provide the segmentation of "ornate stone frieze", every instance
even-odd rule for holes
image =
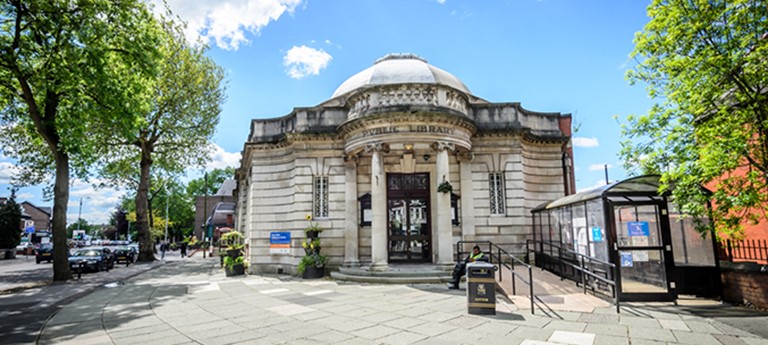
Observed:
[[[401,84],[403,85],[386,86],[368,89],[350,98],[348,102],[350,109],[348,115],[348,119],[352,119],[365,116],[368,111],[376,108],[408,105],[411,106],[421,106],[442,107],[454,110],[462,114],[466,115],[468,111],[468,107],[466,95],[448,88],[431,85],[413,84]]]

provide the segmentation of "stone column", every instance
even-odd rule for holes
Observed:
[[[389,145],[378,143],[366,145],[365,151],[371,153],[371,204],[372,208],[371,241],[371,255],[372,261],[370,269],[373,271],[385,271],[389,269],[388,262],[387,233],[387,212],[386,183],[383,162],[383,153],[389,152]]]
[[[461,197],[460,201],[461,205],[461,214],[462,240],[476,240],[474,200],[472,184],[472,161],[474,157],[471,151],[466,153],[463,153],[458,156],[460,169],[460,183]]]
[[[436,191],[437,223],[436,239],[437,249],[437,265],[452,268],[454,264],[452,227],[451,216],[451,193],[442,193]],[[436,179],[438,186],[445,181],[450,183],[449,162],[448,152],[455,149],[453,144],[442,142],[437,142],[432,145],[437,152],[436,161]]]
[[[344,239],[345,246],[343,266],[347,267],[359,267],[360,263],[358,250],[359,244],[358,229],[358,219],[359,213],[357,195],[357,156],[353,155],[349,155],[344,158],[346,164],[345,169],[346,174],[345,185],[345,228]]]

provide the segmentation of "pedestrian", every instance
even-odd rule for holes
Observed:
[[[187,253],[187,243],[186,241],[182,241],[180,247],[180,253],[182,258],[186,257]]]
[[[164,259],[165,254],[168,249],[168,244],[164,241],[162,241],[160,246],[161,256],[161,260],[165,260]]]
[[[488,262],[488,257],[485,256],[480,249],[479,246],[475,245],[472,251],[465,260],[456,264],[453,271],[452,279],[449,283],[449,289],[459,289],[459,281],[466,272],[466,265],[471,262],[482,261]]]

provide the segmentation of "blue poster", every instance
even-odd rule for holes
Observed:
[[[649,226],[648,222],[627,222],[628,236],[642,236],[649,237]]]
[[[271,232],[270,235],[270,244],[290,244],[290,232]]]
[[[626,253],[622,252],[621,254],[620,252],[620,259],[621,267],[633,267],[633,260],[632,253]]]
[[[593,227],[591,228],[592,234],[592,238],[593,242],[602,242],[603,240],[603,238],[601,230],[599,227]]]

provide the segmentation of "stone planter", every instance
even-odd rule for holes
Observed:
[[[225,273],[227,277],[243,275],[245,274],[245,268],[244,264],[235,264],[230,267],[231,266],[225,266]]]
[[[322,278],[324,275],[324,267],[322,268],[318,268],[314,266],[307,266],[302,275],[303,280],[304,279],[315,279]]]

